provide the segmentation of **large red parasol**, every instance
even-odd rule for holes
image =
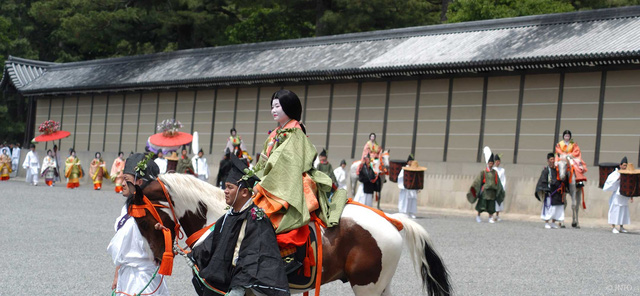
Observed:
[[[42,142],[53,141],[65,138],[69,136],[71,132],[65,131],[58,131],[51,133],[47,134],[43,134],[34,138],[35,143],[36,142]]]
[[[156,146],[164,147],[179,146],[191,143],[194,137],[190,134],[182,132],[176,132],[170,136],[165,133],[159,133],[152,135],[149,139],[150,143]]]

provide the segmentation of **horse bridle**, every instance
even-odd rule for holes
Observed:
[[[176,236],[179,236],[181,226],[177,218],[172,202],[164,184],[160,179],[156,179],[161,186],[164,194],[169,206],[167,206],[160,204],[153,204],[144,194],[142,199],[144,204],[140,205],[133,204],[128,207],[128,212],[131,217],[138,218],[145,217],[148,211],[159,224],[164,236],[165,248],[158,273],[165,275],[171,275],[172,271],[174,254],[172,246],[172,238],[171,231],[165,227],[163,222],[156,208],[169,208],[173,216],[175,224],[175,230]]]

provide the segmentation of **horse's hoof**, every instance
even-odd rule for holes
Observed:
[[[572,227],[578,229],[580,229],[580,226],[576,223],[572,223]]]

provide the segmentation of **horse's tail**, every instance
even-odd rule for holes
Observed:
[[[403,214],[396,214],[392,216],[403,224],[406,235],[406,240],[412,260],[417,272],[421,275],[424,287],[429,295],[450,295],[452,288],[449,281],[449,275],[444,263],[433,247],[426,230],[420,225]]]

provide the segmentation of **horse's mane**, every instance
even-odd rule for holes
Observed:
[[[218,218],[224,214],[224,210],[227,206],[223,190],[209,183],[198,179],[193,176],[189,175],[174,173],[169,174],[163,174],[157,177],[166,185],[169,194],[173,199],[175,205],[175,209],[178,215],[183,215],[187,210],[192,211],[195,209],[200,209],[199,204],[201,203],[205,205],[208,211],[214,213]]]

